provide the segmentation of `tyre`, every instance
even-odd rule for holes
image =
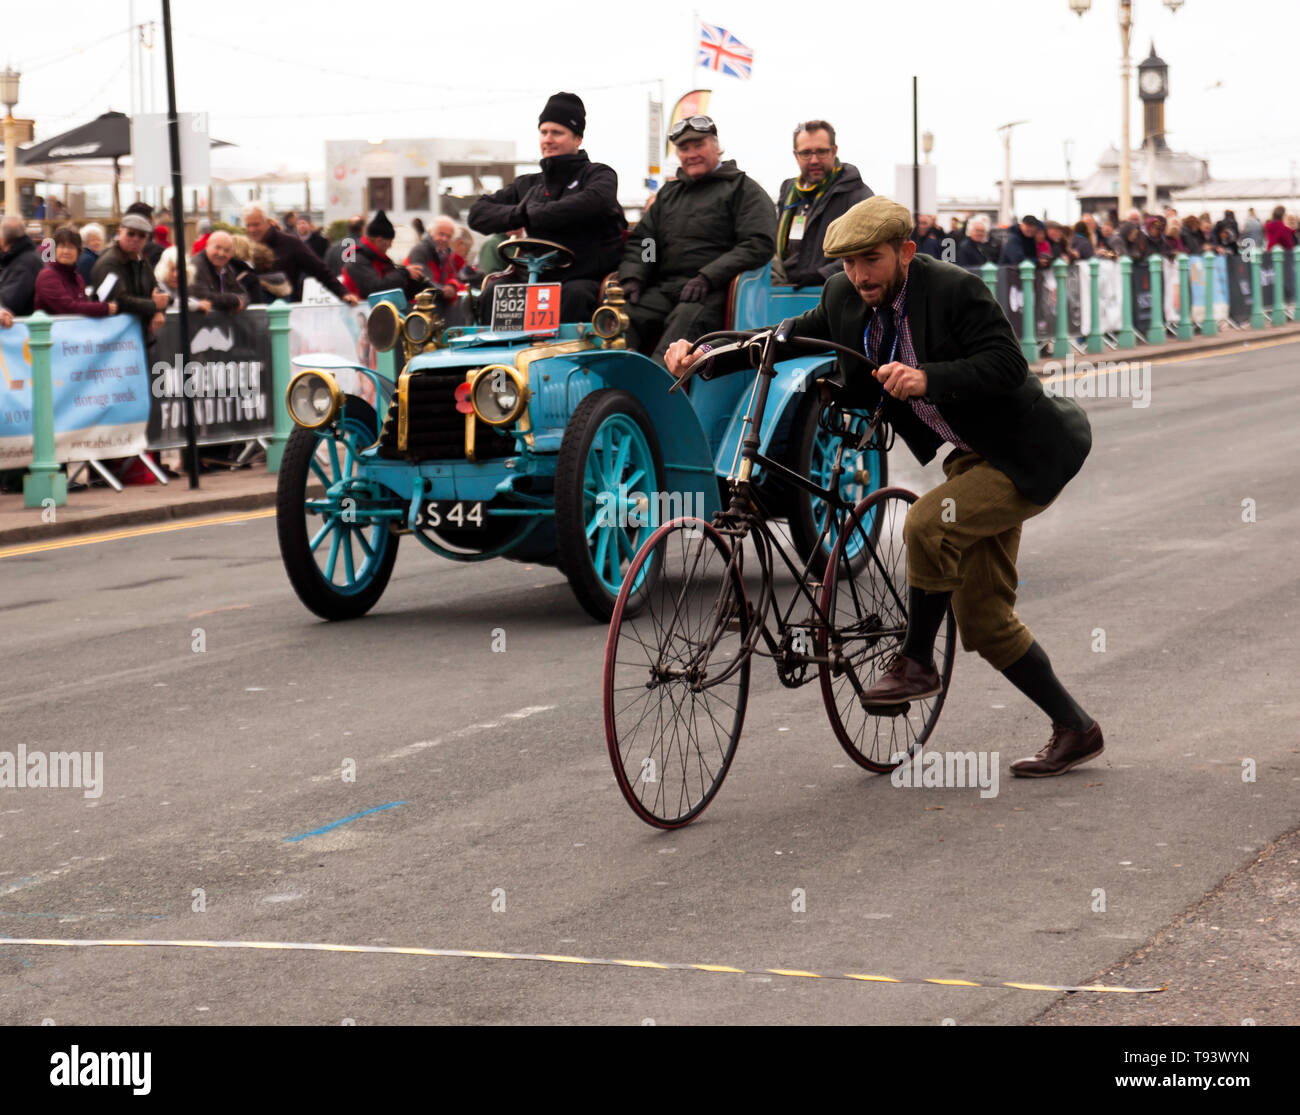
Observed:
[[[819,427],[820,406],[814,391],[808,393],[795,418],[791,439],[791,469],[824,488],[829,487],[835,451],[840,439]],[[790,534],[797,553],[804,561],[813,553],[812,571],[819,577],[823,574],[837,532],[835,523],[818,547],[818,540],[827,515],[827,502],[798,487],[793,490],[789,519]],[[846,443],[843,458],[843,471],[839,483],[840,495],[853,506],[888,483],[888,461],[885,452],[875,449],[858,452]],[[860,567],[866,556],[858,543],[849,547],[848,558]],[[852,411],[853,418],[852,430],[860,432],[866,428],[869,417]],[[864,485],[856,476],[865,469],[869,478]]]
[[[579,603],[596,620],[608,623],[628,568],[641,545],[659,525],[660,495],[663,487],[664,469],[659,443],[643,405],[628,392],[604,388],[586,396],[572,414],[562,440],[556,467],[554,503],[558,558]],[[634,612],[642,603],[644,593],[632,593],[626,606]]]
[[[901,647],[906,634],[908,593],[903,527],[907,511],[918,496],[899,487],[879,490],[854,507],[836,544],[822,590],[821,605],[832,626],[818,635],[818,653],[836,659],[834,665],[824,662],[818,666],[823,699],[834,733],[847,754],[859,765],[878,774],[891,771],[929,739],[946,698],[956,652],[956,623],[950,607],[936,639],[934,657],[943,687],[938,696],[882,710],[867,710],[858,694],[874,685]],[[863,562],[845,558],[845,551],[865,554]]]
[[[731,560],[731,546],[715,528],[699,519],[677,519],[654,532],[633,560],[613,611],[605,652],[603,700],[607,747],[619,788],[636,815],[652,826],[668,829],[684,826],[697,818],[717,794],[731,763],[743,724],[749,686],[750,655],[745,646],[751,622],[740,571]],[[637,583],[650,585],[638,612],[627,607]]]
[[[376,418],[373,408],[358,397],[348,396],[335,426],[317,431],[295,426],[286,444],[278,475],[276,516],[280,553],[291,584],[303,604],[316,615],[329,620],[352,619],[367,613],[385,591],[395,562],[399,537],[389,531],[388,519],[366,518],[365,501],[357,496],[350,507],[344,504],[345,495],[307,494],[308,482],[318,482],[327,491],[357,473],[360,452],[375,440]]]

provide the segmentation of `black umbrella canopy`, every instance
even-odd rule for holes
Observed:
[[[114,159],[131,153],[130,117],[125,113],[110,111],[87,123],[18,152],[18,165],[42,165],[91,159]]]

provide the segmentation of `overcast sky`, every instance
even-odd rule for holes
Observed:
[[[841,158],[856,165],[876,192],[892,191],[895,164],[911,160],[911,75],[920,79],[920,128],[934,132],[939,196],[996,198],[1003,157],[997,125],[1028,118],[1015,134],[1013,174],[1018,177],[1063,177],[1068,139],[1075,178],[1085,176],[1120,130],[1117,0],[1097,0],[1082,19],[1062,0],[913,0],[906,3],[707,0],[698,16],[729,30],[755,51],[753,80],[739,81],[695,67],[695,6],[668,0],[622,4],[550,4],[519,0],[431,4],[176,0],[174,9],[180,109],[210,112],[212,133],[323,175],[326,138],[478,137],[515,140],[520,159],[535,158],[537,116],[549,92],[577,91],[587,105],[586,150],[617,170],[626,203],[644,197],[647,96],[663,87],[669,103],[694,84],[714,89],[712,109],[728,154],[772,193],[793,169],[789,132],[798,120],[825,116],[838,130]],[[1215,177],[1288,177],[1300,169],[1300,119],[1295,110],[1296,75],[1287,59],[1300,39],[1300,0],[1188,0],[1175,15],[1159,0],[1135,0],[1134,57],[1146,57],[1151,40],[1171,68],[1166,120],[1170,146],[1208,158]],[[23,75],[18,115],[37,119],[37,138],[45,138],[112,108],[129,112],[128,0],[59,0],[58,5],[7,4],[0,50]],[[157,0],[135,0],[135,20],[162,19]],[[1142,115],[1134,83],[1133,138],[1140,142]],[[157,107],[165,110],[159,33]],[[1031,208],[1041,195],[1017,196],[1020,209]]]

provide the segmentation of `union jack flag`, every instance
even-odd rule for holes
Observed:
[[[723,74],[741,79],[750,79],[752,75],[753,51],[725,29],[719,26],[702,23],[698,57],[699,65]]]

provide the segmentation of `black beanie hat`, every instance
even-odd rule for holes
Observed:
[[[553,122],[569,129],[579,136],[583,136],[585,129],[585,107],[581,99],[575,94],[560,91],[550,97],[538,120],[539,127],[546,122]]]
[[[377,211],[375,215],[366,227],[365,232],[368,237],[377,237],[391,239],[395,238],[395,229],[382,209]]]

